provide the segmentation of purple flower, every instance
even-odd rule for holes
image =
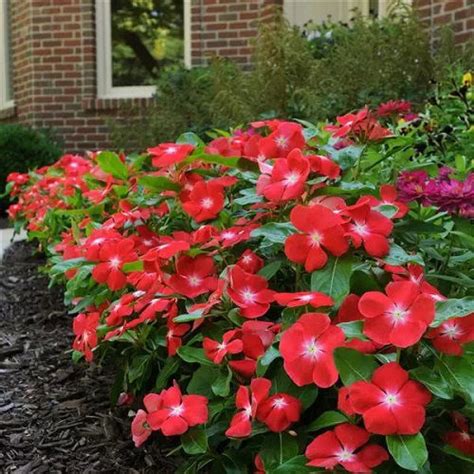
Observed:
[[[429,180],[428,174],[424,171],[403,171],[400,175],[397,181],[398,194],[399,198],[402,202],[408,202],[418,200],[424,198],[425,188]]]

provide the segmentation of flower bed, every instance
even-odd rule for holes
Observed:
[[[74,314],[74,359],[113,361],[121,369],[113,390],[113,400],[136,407],[131,429],[136,446],[154,442],[161,436],[176,436],[176,452],[183,457],[180,471],[303,473],[335,468],[351,472],[443,471],[448,466],[468,471],[474,444],[467,419],[472,412],[474,385],[472,362],[474,331],[474,299],[458,288],[443,294],[430,277],[436,261],[422,235],[433,233],[430,224],[458,237],[468,223],[437,209],[401,202],[393,185],[380,183],[399,174],[401,157],[410,158],[406,152],[420,116],[408,115],[407,104],[394,102],[374,113],[366,109],[339,118],[336,125],[326,127],[276,120],[260,121],[205,143],[193,134],[184,134],[174,143],[163,143],[143,154],[120,155],[105,151],[84,157],[65,155],[53,166],[10,178],[10,193],[20,199],[9,212],[50,255],[49,273],[53,281],[66,281],[65,299]],[[451,253],[457,249],[457,241],[452,240]]]

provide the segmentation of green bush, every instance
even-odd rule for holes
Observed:
[[[7,124],[5,125],[0,125],[0,189],[2,193],[5,187],[7,175],[13,172],[26,172],[32,169],[52,163],[58,159],[62,152],[60,147],[53,139],[48,132],[43,132],[15,124]],[[3,211],[7,206],[9,202],[5,199],[0,199],[0,210]]]
[[[277,15],[273,21],[261,23],[256,41],[251,71],[243,71],[232,62],[216,58],[210,66],[190,70],[182,69],[165,72],[158,84],[155,104],[144,117],[111,122],[111,129],[114,142],[119,148],[128,149],[135,147],[142,149],[162,141],[174,140],[184,128],[199,134],[211,129],[222,129],[260,117],[284,117],[316,121],[334,117],[349,110],[393,99],[406,99],[417,103],[425,100],[430,90],[430,84],[434,76],[434,61],[431,55],[428,36],[414,15],[407,9],[378,20],[356,16],[349,25],[327,23],[318,27],[307,25],[303,31],[289,25],[285,19]]]

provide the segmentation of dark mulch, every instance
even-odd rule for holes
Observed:
[[[72,363],[69,351],[72,342],[71,320],[62,303],[62,295],[60,289],[48,290],[48,279],[37,271],[43,261],[41,257],[33,254],[31,245],[19,242],[8,249],[0,266],[0,471],[7,473],[122,473],[175,472],[174,466],[159,454],[159,443],[148,443],[147,447],[137,450],[130,439],[130,422],[126,408],[111,408],[109,398],[112,376],[105,368]]]
[[[4,229],[10,227],[11,227],[11,225],[7,217],[3,215],[3,214],[0,209],[0,229]]]

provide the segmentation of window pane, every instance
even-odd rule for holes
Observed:
[[[183,0],[112,0],[111,5],[112,47],[112,86],[129,86],[152,85],[162,70],[184,62],[184,27]]]

